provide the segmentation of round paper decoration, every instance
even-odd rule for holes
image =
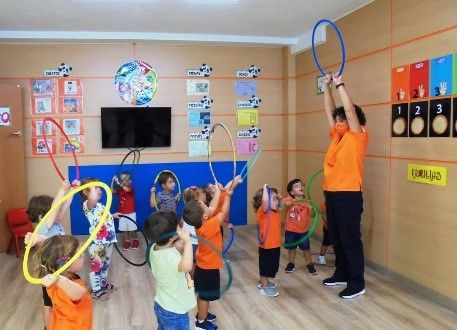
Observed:
[[[133,105],[144,105],[150,102],[157,90],[158,84],[158,79],[157,74],[153,68],[148,64],[142,61],[138,61],[134,61],[126,62],[119,68],[115,76],[115,89],[120,97],[125,101]]]

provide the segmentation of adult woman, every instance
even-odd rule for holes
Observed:
[[[323,284],[329,286],[348,284],[345,290],[339,293],[340,297],[349,299],[365,293],[364,268],[364,259],[360,228],[361,214],[363,210],[362,186],[363,178],[363,163],[368,142],[368,134],[364,127],[366,120],[363,111],[353,103],[340,77],[327,75],[324,79],[324,92],[326,113],[330,129],[331,142],[326,154],[324,162],[324,190],[326,203],[328,227],[331,241],[333,245],[336,257],[336,269],[333,276],[324,280]],[[330,87],[332,79],[344,106],[336,108]]]

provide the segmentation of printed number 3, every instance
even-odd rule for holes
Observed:
[[[441,104],[437,104],[437,112],[435,113],[439,114],[442,113],[442,105]]]

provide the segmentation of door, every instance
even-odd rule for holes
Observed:
[[[6,252],[10,241],[10,234],[9,227],[6,220],[6,213],[9,208],[26,207],[27,203],[26,196],[25,167],[23,128],[22,93],[21,88],[14,85],[4,85],[0,84],[0,252]]]

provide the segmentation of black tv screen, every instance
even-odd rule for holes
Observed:
[[[102,148],[118,148],[169,147],[171,144],[171,107],[146,107],[142,108],[128,107],[101,107],[101,114],[102,138]]]

